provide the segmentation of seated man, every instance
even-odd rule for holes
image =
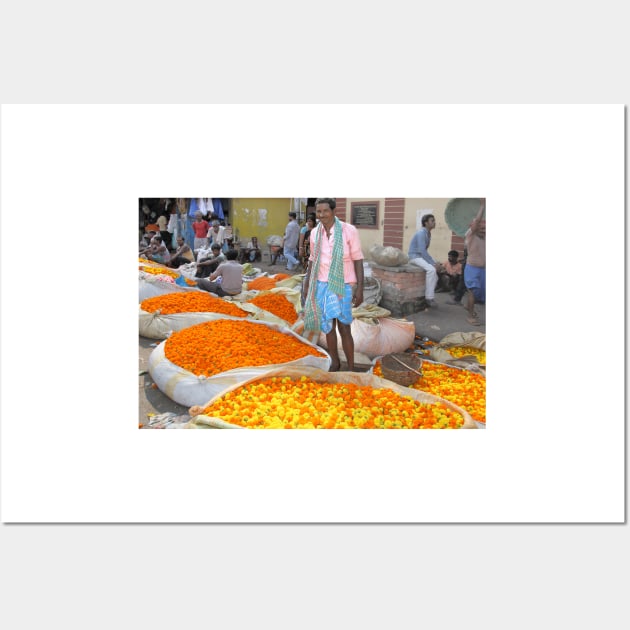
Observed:
[[[150,248],[152,238],[156,235],[156,231],[148,231],[143,234],[142,239],[139,244],[139,252],[141,253],[149,248]]]
[[[437,292],[449,292],[453,293],[457,288],[459,282],[462,275],[462,264],[458,260],[458,253],[455,249],[448,252],[448,260],[438,268],[438,285]]]
[[[235,250],[230,250],[225,254],[227,261],[220,264],[208,279],[204,278],[197,280],[197,286],[202,289],[215,294],[220,297],[238,295],[242,290],[242,267],[237,261],[238,252]],[[221,282],[216,282],[217,278],[221,278]]]
[[[221,253],[221,247],[218,243],[214,243],[211,247],[210,253],[200,258],[197,264],[195,276],[199,278],[206,278],[212,274],[222,262],[226,260],[225,255]]]
[[[157,233],[151,240],[151,245],[139,253],[152,261],[164,264],[168,263],[170,260],[170,253],[162,241],[162,237]]]
[[[239,254],[238,260],[242,263],[250,262],[254,262],[257,260],[261,260],[261,255],[260,250],[258,245],[258,241],[257,237],[252,237],[251,241],[247,243],[247,247],[241,248]]]
[[[173,254],[170,262],[168,266],[175,268],[194,261],[194,255],[192,250],[185,242],[183,237],[177,236],[177,242],[178,248]]]

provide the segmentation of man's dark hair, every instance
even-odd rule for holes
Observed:
[[[211,246],[211,250],[220,250],[221,248],[221,246],[217,243],[213,243]]]
[[[328,204],[331,210],[334,210],[336,207],[336,199],[334,198],[318,198],[316,201],[316,205],[321,204]]]
[[[298,216],[297,215],[295,212],[289,212],[289,216],[294,219]]]
[[[453,256],[458,257],[459,255],[458,251],[456,250],[452,250],[448,252],[448,256]]]
[[[421,222],[423,227],[424,227],[430,218],[435,218],[433,214],[425,214],[422,218]]]
[[[236,249],[231,249],[227,251],[225,255],[227,260],[236,260],[238,256],[238,253]]]

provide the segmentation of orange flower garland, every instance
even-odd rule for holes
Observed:
[[[284,295],[280,294],[268,293],[270,294],[260,295],[252,299],[247,302],[253,304],[260,308],[269,312],[286,321],[291,324],[295,323],[298,318],[295,308],[291,303]]]
[[[264,325],[241,321],[224,319],[198,324],[172,334],[165,342],[164,350],[166,358],[175,364],[196,375],[212,376],[232,369],[285,363],[310,355],[321,357],[325,354],[292,336],[276,331]]]
[[[175,293],[156,296],[143,300],[140,306],[145,311],[150,313],[160,310],[161,314],[167,314],[191,312],[209,312],[220,313],[240,317],[247,317],[248,313],[232,303],[213,296],[206,292],[188,292],[186,293]]]
[[[482,375],[466,370],[459,369],[445,365],[423,361],[422,368],[423,376],[408,387],[427,392],[448,400],[465,409],[474,419],[482,423],[486,423],[486,380]],[[378,376],[383,376],[379,360],[377,361],[373,373]]]
[[[461,415],[442,404],[426,404],[388,389],[375,388],[348,383],[319,383],[303,376],[297,382],[288,377],[273,377],[250,383],[228,393],[204,409],[203,413],[243,427],[261,429],[269,428],[288,429],[380,429],[425,429],[438,428],[451,429],[461,427],[464,421]]]

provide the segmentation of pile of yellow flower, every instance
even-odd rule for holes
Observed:
[[[477,422],[486,423],[486,380],[484,376],[467,370],[459,369],[442,364],[423,361],[422,368],[423,377],[419,377],[417,381],[408,387],[430,393],[450,401],[466,410]],[[373,371],[375,375],[383,377],[380,361],[377,361]]]
[[[481,365],[486,365],[486,354],[485,350],[480,349],[472,347],[464,346],[452,346],[445,348],[453,357],[458,358],[468,355],[475,356]]]
[[[166,275],[170,276],[174,278],[177,278],[181,275],[177,272],[169,269],[165,267],[162,267],[140,266],[140,270],[150,274],[159,275]]]
[[[271,377],[247,384],[225,395],[203,410],[203,414],[221,419],[230,423],[248,428],[309,429],[451,429],[460,427],[465,423],[461,415],[442,404],[428,404],[417,401],[408,396],[402,396],[392,390],[348,383],[318,383],[303,375],[297,382],[289,377]]]

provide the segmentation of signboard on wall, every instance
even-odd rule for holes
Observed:
[[[379,225],[379,201],[374,201],[372,202],[368,201],[362,202],[351,202],[351,223],[358,228],[374,229],[378,229]]]

